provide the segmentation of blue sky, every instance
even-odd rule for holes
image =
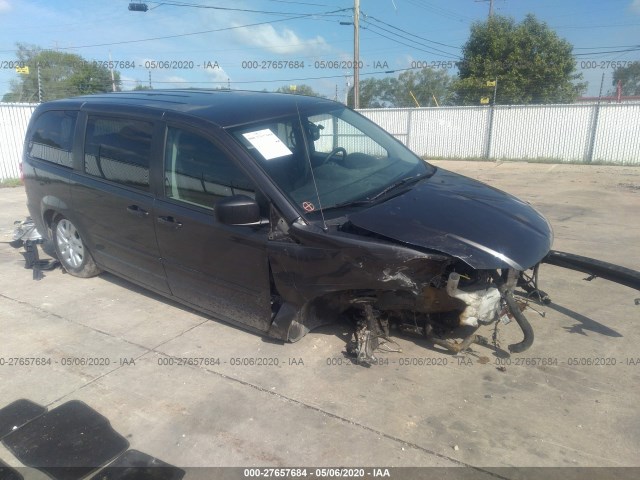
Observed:
[[[150,71],[153,88],[226,86],[260,90],[305,83],[327,96],[343,98],[352,72],[349,63],[353,58],[353,27],[339,23],[352,21],[353,0],[241,0],[233,2],[218,0],[190,0],[160,3],[148,2],[148,12],[129,12],[129,0],[0,0],[0,63],[0,96],[9,89],[9,82],[19,75],[6,63],[15,60],[15,43],[22,42],[79,54],[87,59],[135,62],[135,68],[120,68],[124,89],[133,88],[137,83],[148,84]],[[376,72],[409,68],[419,62],[434,65],[459,59],[472,22],[487,18],[490,1],[462,0],[361,0],[361,79]],[[588,95],[597,95],[603,73],[605,77],[605,92],[611,89],[611,68],[607,61],[640,61],[640,0],[494,0],[494,12],[519,19],[532,12],[574,45],[584,77],[589,83]],[[165,68],[153,67],[153,61],[176,62]],[[223,9],[180,6],[174,4],[189,4]]]

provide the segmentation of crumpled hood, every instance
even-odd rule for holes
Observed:
[[[477,181],[439,168],[432,177],[420,182],[407,192],[364,210],[349,215],[349,220],[355,226],[406,244],[438,251],[457,257],[476,269],[514,268],[524,270],[537,264],[550,250],[553,238],[551,227],[545,218],[528,204],[508,194]]]

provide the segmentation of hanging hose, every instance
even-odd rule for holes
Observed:
[[[534,332],[529,322],[523,314],[517,304],[513,296],[511,291],[507,289],[501,277],[495,271],[492,275],[494,281],[497,287],[506,303],[509,310],[522,330],[524,337],[521,342],[509,345],[508,348],[511,353],[520,353],[530,348],[534,340]]]

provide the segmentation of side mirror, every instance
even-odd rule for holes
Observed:
[[[215,204],[214,209],[216,219],[221,223],[229,225],[244,225],[259,224],[260,220],[260,210],[257,201],[245,195],[236,195],[221,199]]]

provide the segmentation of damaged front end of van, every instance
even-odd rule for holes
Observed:
[[[346,318],[355,322],[355,332],[348,349],[361,363],[374,362],[376,348],[388,338],[394,325],[401,332],[420,335],[455,353],[465,349],[472,343],[489,343],[474,331],[484,324],[514,319],[522,330],[523,340],[508,347],[511,352],[522,352],[533,344],[533,331],[512,291],[530,277],[530,289],[536,289],[534,271],[551,249],[553,234],[548,221],[527,203],[482,183],[432,166],[420,159],[384,130],[345,107],[327,109],[309,109],[291,117],[276,118],[234,127],[230,132],[283,197],[271,203],[268,250],[274,316],[268,334],[286,341],[296,341],[315,327]],[[444,334],[458,327],[473,329],[459,343],[446,339]]]
[[[558,264],[558,252],[552,252],[553,232],[547,220],[529,204],[485,184],[433,166],[419,159],[389,134],[347,108],[300,112],[294,117],[272,119],[233,128],[231,132],[275,186],[288,205],[278,209],[278,202],[272,202],[268,248],[274,316],[268,334],[285,341],[296,341],[316,327],[343,319],[352,320],[355,331],[347,349],[361,364],[376,362],[375,351],[388,343],[391,330],[426,338],[433,344],[456,354],[474,343],[491,346],[491,341],[476,332],[484,325],[515,320],[522,333],[522,340],[508,346],[509,353],[525,352],[534,342],[534,331],[523,312],[533,298],[545,304],[550,298],[538,288],[538,268],[543,261]],[[577,263],[565,260],[564,267],[578,269]],[[631,283],[640,285],[637,272]],[[282,213],[293,209],[293,216]]]
[[[522,312],[525,304],[514,299],[513,290],[527,282],[533,290],[537,266],[550,250],[553,236],[548,222],[530,206],[509,195],[467,178],[442,170],[438,170],[401,194],[371,207],[347,213],[326,223],[325,229],[312,222],[296,222],[284,231],[273,231],[269,255],[274,282],[280,306],[269,334],[290,341],[296,341],[314,327],[346,317],[355,321],[355,334],[348,348],[360,364],[375,361],[375,351],[381,343],[389,339],[390,330],[395,326],[399,332],[426,337],[433,343],[455,353],[462,351],[474,343],[489,344],[489,340],[475,333],[478,328],[498,321],[514,319],[522,331],[523,340],[509,346],[510,352],[521,352],[533,345],[533,329]],[[458,342],[443,338],[444,333],[459,327],[469,327],[470,332]]]

